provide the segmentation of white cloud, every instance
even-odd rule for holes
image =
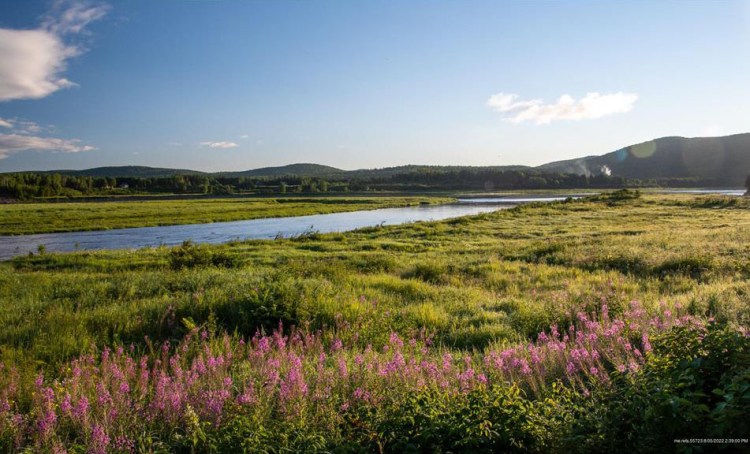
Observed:
[[[490,97],[487,102],[487,106],[505,115],[507,121],[518,124],[527,121],[532,121],[538,124],[547,124],[553,121],[568,120],[594,119],[613,114],[630,112],[638,98],[637,94],[619,92],[610,94],[602,94],[595,92],[590,92],[578,101],[566,94],[561,96],[556,103],[546,105],[542,99],[520,100],[518,95],[514,94],[499,93]]]
[[[0,134],[0,159],[4,159],[11,154],[23,151],[31,150],[44,151],[58,151],[71,153],[94,150],[96,148],[86,145],[82,145],[78,139],[65,139],[41,137],[17,134]]]
[[[222,149],[238,147],[238,144],[233,142],[225,141],[220,141],[216,142],[201,142],[200,145],[202,146],[206,146],[210,148],[222,148]]]
[[[77,34],[83,32],[86,26],[90,23],[104,17],[110,8],[107,4],[92,4],[91,2],[80,0],[59,0],[54,5],[52,9],[43,22],[42,27],[56,35]]]
[[[51,132],[54,128],[50,126],[44,127],[35,122],[16,118],[11,119],[7,118],[0,118],[0,127],[4,127],[13,130],[14,133],[21,134],[37,134],[41,132]]]
[[[249,135],[247,134],[244,134],[237,136],[242,139],[248,139],[249,137]]]
[[[16,30],[0,29],[0,101],[6,101],[15,99],[42,98],[60,89],[75,86],[72,82],[61,76],[67,59],[77,54],[76,49],[65,45],[58,37],[44,30]]]
[[[42,98],[58,90],[76,85],[62,75],[69,59],[83,53],[84,49],[79,45],[67,43],[65,37],[74,34],[80,34],[89,23],[104,16],[110,7],[103,5],[92,6],[83,2],[58,2],[52,12],[38,29],[28,30],[0,29],[0,102],[18,99],[35,99]]]

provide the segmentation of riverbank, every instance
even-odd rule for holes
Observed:
[[[191,224],[297,216],[432,204],[446,203],[455,200],[447,197],[345,197],[193,199],[103,202],[89,203],[25,203],[0,205],[0,235],[15,235],[98,230],[139,227]]]

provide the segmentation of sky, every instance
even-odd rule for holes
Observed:
[[[552,161],[605,153],[662,136],[714,136],[750,132],[750,0],[722,1],[368,1],[169,1],[0,0],[0,171],[79,169],[103,166],[140,165],[213,171],[241,170],[301,162],[325,164],[345,169],[374,168],[411,164],[450,165],[538,165]]]

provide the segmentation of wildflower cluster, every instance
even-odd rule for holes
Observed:
[[[516,386],[534,395],[544,395],[547,385],[561,381],[588,393],[588,387],[607,384],[610,372],[638,372],[650,350],[649,335],[675,326],[698,322],[686,316],[677,317],[667,310],[652,318],[635,302],[622,319],[610,319],[606,305],[596,317],[581,312],[576,323],[562,330],[555,326],[539,334],[535,342],[472,354],[444,349],[422,334],[406,340],[394,332],[383,347],[347,345],[339,338],[295,330],[285,334],[282,327],[269,335],[259,334],[248,340],[223,334],[215,335],[195,329],[176,346],[164,343],[156,354],[139,355],[134,348],[104,349],[99,355],[86,355],[71,362],[56,379],[36,378],[30,398],[18,385],[18,378],[13,370],[0,370],[0,437],[20,448],[26,446],[63,452],[72,446],[85,446],[90,453],[133,452],[144,443],[142,434],[147,433],[166,444],[193,438],[205,430],[218,430],[240,417],[259,422],[282,421],[312,425],[333,433],[351,421],[350,414],[387,405],[402,396],[426,390],[459,397],[494,386]]]

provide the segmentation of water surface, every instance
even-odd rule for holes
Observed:
[[[97,231],[55,233],[13,236],[0,236],[0,261],[37,251],[42,244],[48,252],[68,252],[78,250],[123,249],[177,245],[186,240],[213,244],[246,239],[270,239],[280,237],[291,237],[310,232],[330,233],[347,231],[379,225],[393,225],[421,221],[434,221],[507,209],[520,204],[535,202],[550,202],[583,197],[579,194],[554,196],[523,196],[463,198],[452,204],[428,205],[291,217],[255,219],[251,220],[213,223],[118,229]],[[684,190],[664,190],[665,193],[711,194],[742,196],[746,190],[734,189],[688,189]]]
[[[742,196],[746,193],[747,189],[678,189],[676,190],[664,190],[659,192],[670,194],[685,194],[708,195],[715,195],[738,196]]]
[[[597,195],[593,193],[592,194],[580,195],[550,196],[544,196],[534,197],[530,196],[526,197],[517,197],[513,196],[501,197],[462,198],[458,199],[458,203],[465,204],[510,204],[515,205],[524,203],[543,202],[563,201],[569,198],[574,199],[579,199],[584,196]]]
[[[77,250],[122,249],[177,245],[188,239],[200,243],[225,243],[233,240],[262,239],[297,236],[306,232],[340,232],[378,225],[392,225],[420,221],[440,220],[510,208],[517,203],[512,202],[500,203],[486,201],[482,203],[459,203],[439,205],[424,205],[407,207],[278,218],[268,218],[239,221],[153,227],[131,228],[95,231],[56,233],[13,236],[0,236],[0,261],[37,251],[40,244],[49,252],[68,252]]]

